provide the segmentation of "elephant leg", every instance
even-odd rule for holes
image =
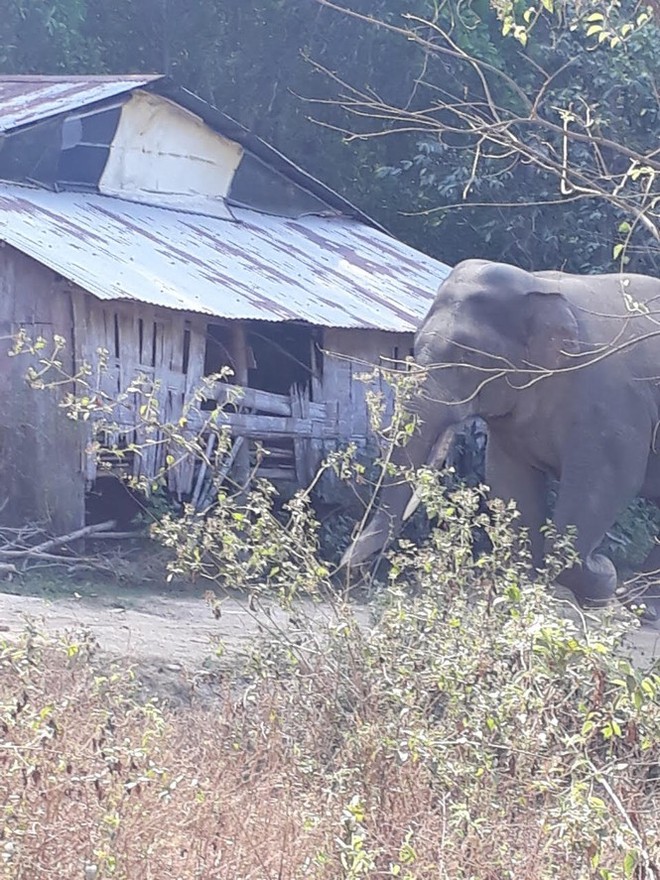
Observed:
[[[563,464],[554,516],[555,525],[560,533],[572,526],[577,529],[576,548],[581,560],[579,564],[563,572],[559,579],[562,584],[572,590],[579,600],[587,602],[604,603],[614,595],[617,587],[617,572],[611,560],[596,551],[606,532],[614,523],[619,515],[638,493],[643,481],[646,464],[646,449],[640,443],[617,450],[617,437],[610,438],[610,448],[605,449],[597,443],[587,444],[577,449],[574,457]]]
[[[520,526],[527,529],[534,563],[538,568],[543,564],[543,541],[540,529],[545,523],[547,517],[546,504],[546,477],[543,472],[521,461],[519,457],[509,454],[507,442],[490,429],[486,450],[486,478],[492,495],[498,498],[515,501],[520,515]]]

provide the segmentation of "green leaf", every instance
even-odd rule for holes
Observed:
[[[585,18],[585,22],[604,21],[604,15],[599,12],[594,12]]]
[[[619,233],[629,233],[631,230],[631,226],[629,222],[625,221],[624,221],[619,224],[618,229]]]
[[[638,859],[637,854],[634,850],[630,850],[626,855],[623,863],[624,873],[626,877],[632,877],[634,871],[637,865]]]
[[[588,37],[598,33],[602,32],[603,29],[601,25],[597,24],[592,24],[587,28],[586,35]]]
[[[624,243],[617,243],[613,249],[613,259],[616,260],[620,257],[624,249]]]
[[[644,692],[648,695],[652,697],[656,694],[656,686],[653,681],[649,678],[644,678],[641,682],[641,687]]]

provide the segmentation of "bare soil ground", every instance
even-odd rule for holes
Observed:
[[[99,660],[124,660],[134,665],[147,692],[179,702],[188,700],[192,681],[199,696],[201,681],[211,682],[213,677],[235,663],[239,655],[245,653],[266,622],[270,629],[287,629],[291,616],[275,604],[269,605],[269,619],[254,612],[246,596],[239,593],[219,593],[220,613],[217,618],[205,597],[208,587],[167,584],[164,576],[149,570],[143,583],[134,579],[105,577],[84,579],[55,575],[32,574],[9,581],[0,581],[0,640],[17,638],[29,625],[44,635],[89,633],[97,643]],[[331,604],[302,602],[302,611],[320,622],[332,620],[333,610]],[[358,618],[366,626],[369,620],[369,608],[362,603],[355,606]],[[212,696],[212,685],[206,685],[207,695]]]
[[[230,665],[260,631],[260,618],[254,613],[245,597],[239,594],[223,597],[220,616],[216,618],[204,597],[205,589],[191,586],[172,586],[157,577],[135,587],[111,578],[82,580],[33,574],[13,581],[0,582],[0,639],[16,637],[29,623],[41,632],[50,634],[87,631],[96,639],[102,657],[127,660],[136,664],[147,687],[151,683],[157,693],[168,692],[171,697],[191,674],[218,671]],[[634,659],[642,665],[654,658],[660,658],[660,628],[644,626],[630,637]],[[306,602],[304,610],[321,620],[333,618],[331,605],[315,605]],[[272,625],[286,628],[289,615],[273,605]],[[356,604],[356,614],[366,626],[369,620],[368,604]],[[565,596],[566,613],[575,615]]]

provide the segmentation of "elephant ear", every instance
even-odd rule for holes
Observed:
[[[580,350],[578,324],[566,298],[560,292],[550,292],[532,291],[526,294],[527,319],[526,324],[526,359],[529,365],[549,369],[556,369],[564,363],[567,355],[578,354]]]

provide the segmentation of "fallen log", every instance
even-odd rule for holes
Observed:
[[[111,531],[116,527],[116,521],[110,520],[102,523],[87,526],[62,536],[52,538],[33,547],[21,549],[0,549],[0,558],[22,558],[34,556],[39,556],[43,559],[45,553],[55,547],[61,546],[91,535]]]

